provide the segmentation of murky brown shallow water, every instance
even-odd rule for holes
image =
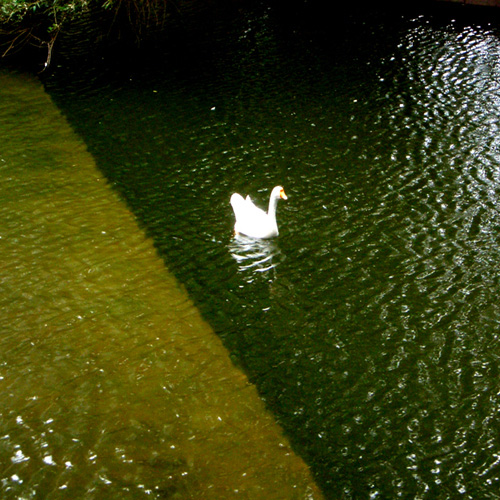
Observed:
[[[92,157],[34,78],[4,72],[0,73],[0,391],[0,484],[2,498],[216,498],[321,498],[304,462],[293,453],[281,430],[266,410],[246,376],[234,367],[220,341],[158,258],[152,243],[137,226],[135,219],[95,167]]]

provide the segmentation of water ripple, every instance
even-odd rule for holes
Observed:
[[[493,424],[499,403],[497,385],[500,311],[498,298],[500,160],[499,149],[500,87],[498,30],[495,26],[427,15],[358,22],[345,17],[334,40],[330,25],[324,34],[275,26],[267,14],[256,22],[244,22],[245,35],[235,27],[233,43],[211,61],[218,71],[190,70],[176,80],[169,69],[109,94],[92,92],[85,100],[61,99],[112,184],[119,190],[155,242],[158,251],[188,289],[221,336],[310,463],[330,498],[421,498],[486,498],[498,482],[498,432]],[[229,195],[236,190],[264,193],[280,182],[291,198],[279,208],[280,238],[274,242],[249,242],[234,240]],[[258,50],[249,51],[250,40],[259,40]]]

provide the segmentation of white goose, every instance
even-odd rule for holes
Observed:
[[[236,221],[234,228],[236,233],[245,235],[254,238],[270,238],[279,235],[276,219],[276,210],[277,202],[280,198],[285,200],[288,199],[282,186],[276,186],[272,191],[270,196],[268,212],[266,212],[254,205],[249,196],[243,198],[239,193],[234,193],[231,197],[230,201],[235,215]]]

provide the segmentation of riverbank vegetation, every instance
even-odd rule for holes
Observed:
[[[153,26],[157,28],[163,24],[171,13],[179,9],[177,1],[171,0],[0,0],[0,57],[5,58],[26,50],[44,51],[45,62],[44,69],[50,65],[54,46],[58,37],[72,22],[85,16],[98,16],[101,20],[105,19],[106,31],[111,23],[123,30],[124,25],[139,41],[144,30]]]
[[[36,47],[40,49],[45,47],[47,51],[45,66],[50,64],[53,46],[61,29],[68,18],[72,18],[80,12],[88,8],[89,0],[3,0],[0,6],[0,34],[2,38],[1,54],[2,58],[15,54],[23,49]]]

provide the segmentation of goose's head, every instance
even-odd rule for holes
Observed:
[[[272,190],[271,197],[273,198],[287,200],[287,195],[286,195],[283,187],[281,186],[277,186]]]

